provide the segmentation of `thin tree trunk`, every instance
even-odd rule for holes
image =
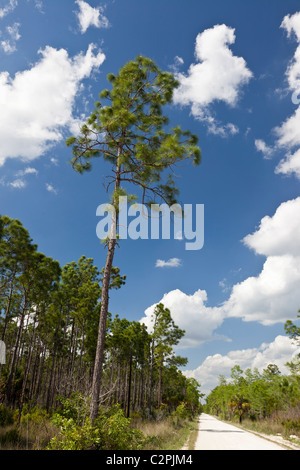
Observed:
[[[154,357],[154,340],[152,340],[151,355],[150,365],[149,380],[149,386],[148,405],[148,414],[150,417],[152,407],[153,395],[153,377]]]
[[[134,412],[137,406],[138,387],[137,371],[136,364],[135,366],[134,376],[133,385],[133,391],[132,408]]]
[[[40,402],[39,401],[39,395],[41,386],[43,371],[43,369],[46,351],[45,353],[45,347],[41,347],[39,351],[39,358],[37,375],[35,387],[33,393],[34,398],[36,403]]]
[[[14,384],[16,369],[17,362],[18,358],[19,348],[21,338],[24,322],[25,314],[27,306],[27,296],[25,295],[24,297],[19,327],[14,347],[13,355],[10,367],[9,375],[7,383],[6,396],[6,403],[10,404],[12,400],[14,388]]]
[[[109,399],[109,406],[111,406],[113,401],[113,394],[114,396],[113,389],[113,382],[114,374],[115,362],[113,358],[112,360],[111,367],[110,380],[109,385],[109,389],[111,392]]]
[[[6,332],[9,316],[11,303],[13,288],[13,280],[11,283],[9,297],[8,295],[7,305],[6,309],[4,322],[2,334],[1,340],[4,341],[5,339]]]
[[[116,238],[118,215],[118,207],[117,207],[119,200],[118,193],[120,186],[120,172],[119,157],[121,152],[119,148],[118,155],[118,160],[116,170],[115,185],[114,206],[115,210],[112,216],[112,223],[110,239],[109,238],[107,256],[104,270],[101,301],[101,305],[96,352],[92,388],[90,418],[92,425],[98,414],[101,381],[103,365],[107,322],[107,318],[109,299],[109,290],[111,273],[116,243]]]
[[[159,367],[159,375],[158,392],[158,406],[160,406],[162,402],[162,375],[163,365],[163,361],[161,361]]]
[[[130,356],[129,371],[128,388],[127,405],[127,418],[129,418],[130,414],[130,408],[131,392],[131,388],[132,370],[132,343],[131,345]]]
[[[52,401],[52,393],[54,378],[54,372],[56,360],[56,351],[54,351],[53,354],[51,364],[49,381],[47,394],[46,405],[46,409],[48,413],[50,409]]]
[[[33,346],[35,339],[36,329],[35,327],[36,323],[34,322],[31,345],[30,343],[29,348],[29,349],[27,361],[26,368],[23,380],[19,407],[19,412],[17,424],[19,424],[21,418],[24,401],[27,382],[29,374],[29,372],[31,364],[33,350]]]

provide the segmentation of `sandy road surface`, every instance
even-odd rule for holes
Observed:
[[[278,445],[232,425],[222,422],[217,419],[205,414],[201,414],[199,424],[199,430],[195,446],[195,450],[284,450],[286,449]]]

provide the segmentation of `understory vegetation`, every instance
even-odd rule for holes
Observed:
[[[173,434],[184,436],[187,423],[200,413],[200,397],[199,384],[193,379],[185,377],[179,368],[187,363],[186,359],[174,354],[174,347],[185,333],[175,325],[168,309],[160,303],[153,312],[153,330],[151,335],[142,323],[121,318],[118,314],[108,316],[99,412],[94,422],[89,419],[91,391],[101,299],[102,274],[90,259],[83,256],[76,262],[72,262],[62,267],[56,261],[37,251],[37,247],[20,221],[4,216],[0,218],[2,229],[0,243],[0,338],[6,346],[6,364],[0,365],[0,448],[95,449],[138,449],[172,445]],[[113,267],[110,288],[121,288],[127,278]]]
[[[50,415],[45,409],[38,408],[28,411],[24,409],[20,420],[18,422],[18,411],[10,409],[4,405],[0,405],[0,450],[147,450],[160,449],[171,450],[183,447],[193,429],[193,425],[196,421],[198,413],[192,411],[185,405],[181,404],[171,413],[166,413],[163,409],[158,410],[155,419],[145,420],[137,412],[131,418],[126,418],[120,405],[115,405],[109,408],[100,408],[97,419],[92,426],[88,416],[88,407],[86,399],[79,394],[74,393],[69,399],[61,399],[61,407]]]

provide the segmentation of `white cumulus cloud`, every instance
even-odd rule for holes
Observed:
[[[247,321],[257,321],[265,325],[269,325],[295,318],[300,305],[300,216],[300,197],[293,200],[282,203],[272,217],[268,216],[263,218],[257,231],[243,238],[244,244],[259,254],[267,257],[262,270],[257,276],[253,276],[233,286],[231,294],[229,298],[222,307],[224,314],[230,317],[240,317]]]
[[[212,339],[214,330],[222,324],[223,318],[222,312],[217,308],[206,307],[207,295],[204,290],[197,290],[193,295],[188,295],[178,289],[176,289],[165,294],[161,300],[157,303],[162,303],[165,307],[170,309],[171,314],[174,321],[180,328],[185,330],[185,335],[180,342],[179,347],[184,348],[195,347]],[[151,332],[151,327],[152,323],[151,319],[154,309],[157,304],[154,304],[145,310],[145,316],[141,320],[148,328]]]
[[[268,256],[278,256],[288,254],[294,256],[300,256],[300,196],[298,198],[284,202],[279,206],[272,217],[266,215],[261,221],[258,230],[252,234],[247,235],[243,240],[246,245],[257,253]]]
[[[104,16],[104,12],[103,7],[99,6],[95,8],[91,6],[86,2],[82,0],[76,0],[77,5],[79,6],[79,10],[77,13],[77,17],[79,22],[81,33],[84,34],[90,26],[94,26],[97,28],[106,28],[110,25],[108,19]]]
[[[73,114],[75,99],[79,92],[82,80],[90,76],[93,70],[98,69],[105,59],[105,55],[99,50],[94,53],[95,47],[92,43],[85,53],[81,53],[72,58],[65,49],[58,50],[49,46],[39,52],[41,59],[29,69],[19,72],[12,78],[7,71],[0,73],[0,138],[1,142],[0,153],[0,166],[4,164],[7,158],[20,158],[25,161],[30,161],[44,154],[50,146],[62,140],[63,136],[62,131],[66,129],[71,129],[78,120]]]
[[[274,170],[278,174],[283,174],[289,176],[294,175],[300,180],[300,135],[299,131],[300,127],[300,50],[300,11],[292,15],[285,15],[280,27],[286,31],[287,36],[298,43],[296,50],[287,68],[286,73],[287,89],[291,94],[292,102],[297,106],[293,114],[287,117],[280,125],[276,126],[273,130],[275,137],[275,141],[272,149],[262,142],[260,146],[256,145],[257,149],[263,152],[265,157],[271,156],[272,151],[285,151],[286,153]]]
[[[225,135],[238,133],[237,126],[231,123],[223,125],[218,122],[212,114],[211,109],[211,105],[215,102],[223,102],[232,107],[236,105],[238,101],[242,87],[247,84],[253,75],[248,68],[244,58],[235,56],[229,47],[234,43],[236,38],[234,29],[223,24],[210,28],[199,34],[196,39],[195,54],[197,62],[190,66],[187,74],[177,73],[176,76],[180,83],[179,88],[175,91],[174,98],[175,103],[183,105],[190,105],[192,114],[194,117],[206,123],[209,131],[215,134]]]
[[[278,173],[290,176],[294,174],[300,181],[300,148],[294,153],[288,153],[285,158],[280,161],[275,170],[275,173],[279,174]]]

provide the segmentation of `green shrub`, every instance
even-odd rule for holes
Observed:
[[[87,417],[82,424],[75,423],[74,418],[63,416],[64,410],[58,414],[55,414],[52,419],[52,423],[60,429],[60,434],[52,438],[46,450],[136,450],[141,449],[145,441],[145,437],[141,431],[130,427],[130,419],[125,417],[119,405],[107,410],[101,409],[93,427]],[[67,410],[73,410],[68,401]]]
[[[96,450],[101,448],[101,439],[100,430],[92,426],[87,418],[86,422],[81,426],[76,425],[76,424],[72,418],[66,418],[62,416],[56,415],[51,422],[60,428],[60,436],[56,436],[52,438],[46,450]]]
[[[1,445],[10,444],[10,445],[19,443],[20,437],[19,433],[17,429],[14,428],[8,431],[4,434],[0,436],[0,443]]]
[[[125,417],[123,412],[119,405],[115,405],[109,412],[102,410],[96,424],[101,429],[103,442],[102,443],[104,449],[109,450],[136,450],[141,449],[144,442],[144,437],[142,432],[136,429],[132,429],[130,426],[131,419]]]
[[[61,408],[57,410],[56,414],[60,415],[66,418],[71,419],[78,424],[84,423],[86,418],[88,415],[89,406],[90,398],[87,398],[78,392],[74,392],[69,398],[59,397],[58,399],[61,404]]]
[[[4,426],[13,424],[14,420],[13,417],[14,417],[13,413],[14,412],[4,405],[0,405],[0,426]]]
[[[191,411],[183,401],[180,405],[178,405],[176,409],[172,414],[172,415],[181,419],[186,419],[191,416]]]
[[[287,420],[282,422],[281,424],[282,424],[284,429],[283,433],[285,437],[289,437],[289,435],[300,431],[300,421],[298,420],[287,419]]]
[[[35,408],[27,412],[23,413],[22,414],[21,419],[21,423],[32,423],[39,424],[45,422],[45,420],[49,419],[49,414],[43,409]]]

